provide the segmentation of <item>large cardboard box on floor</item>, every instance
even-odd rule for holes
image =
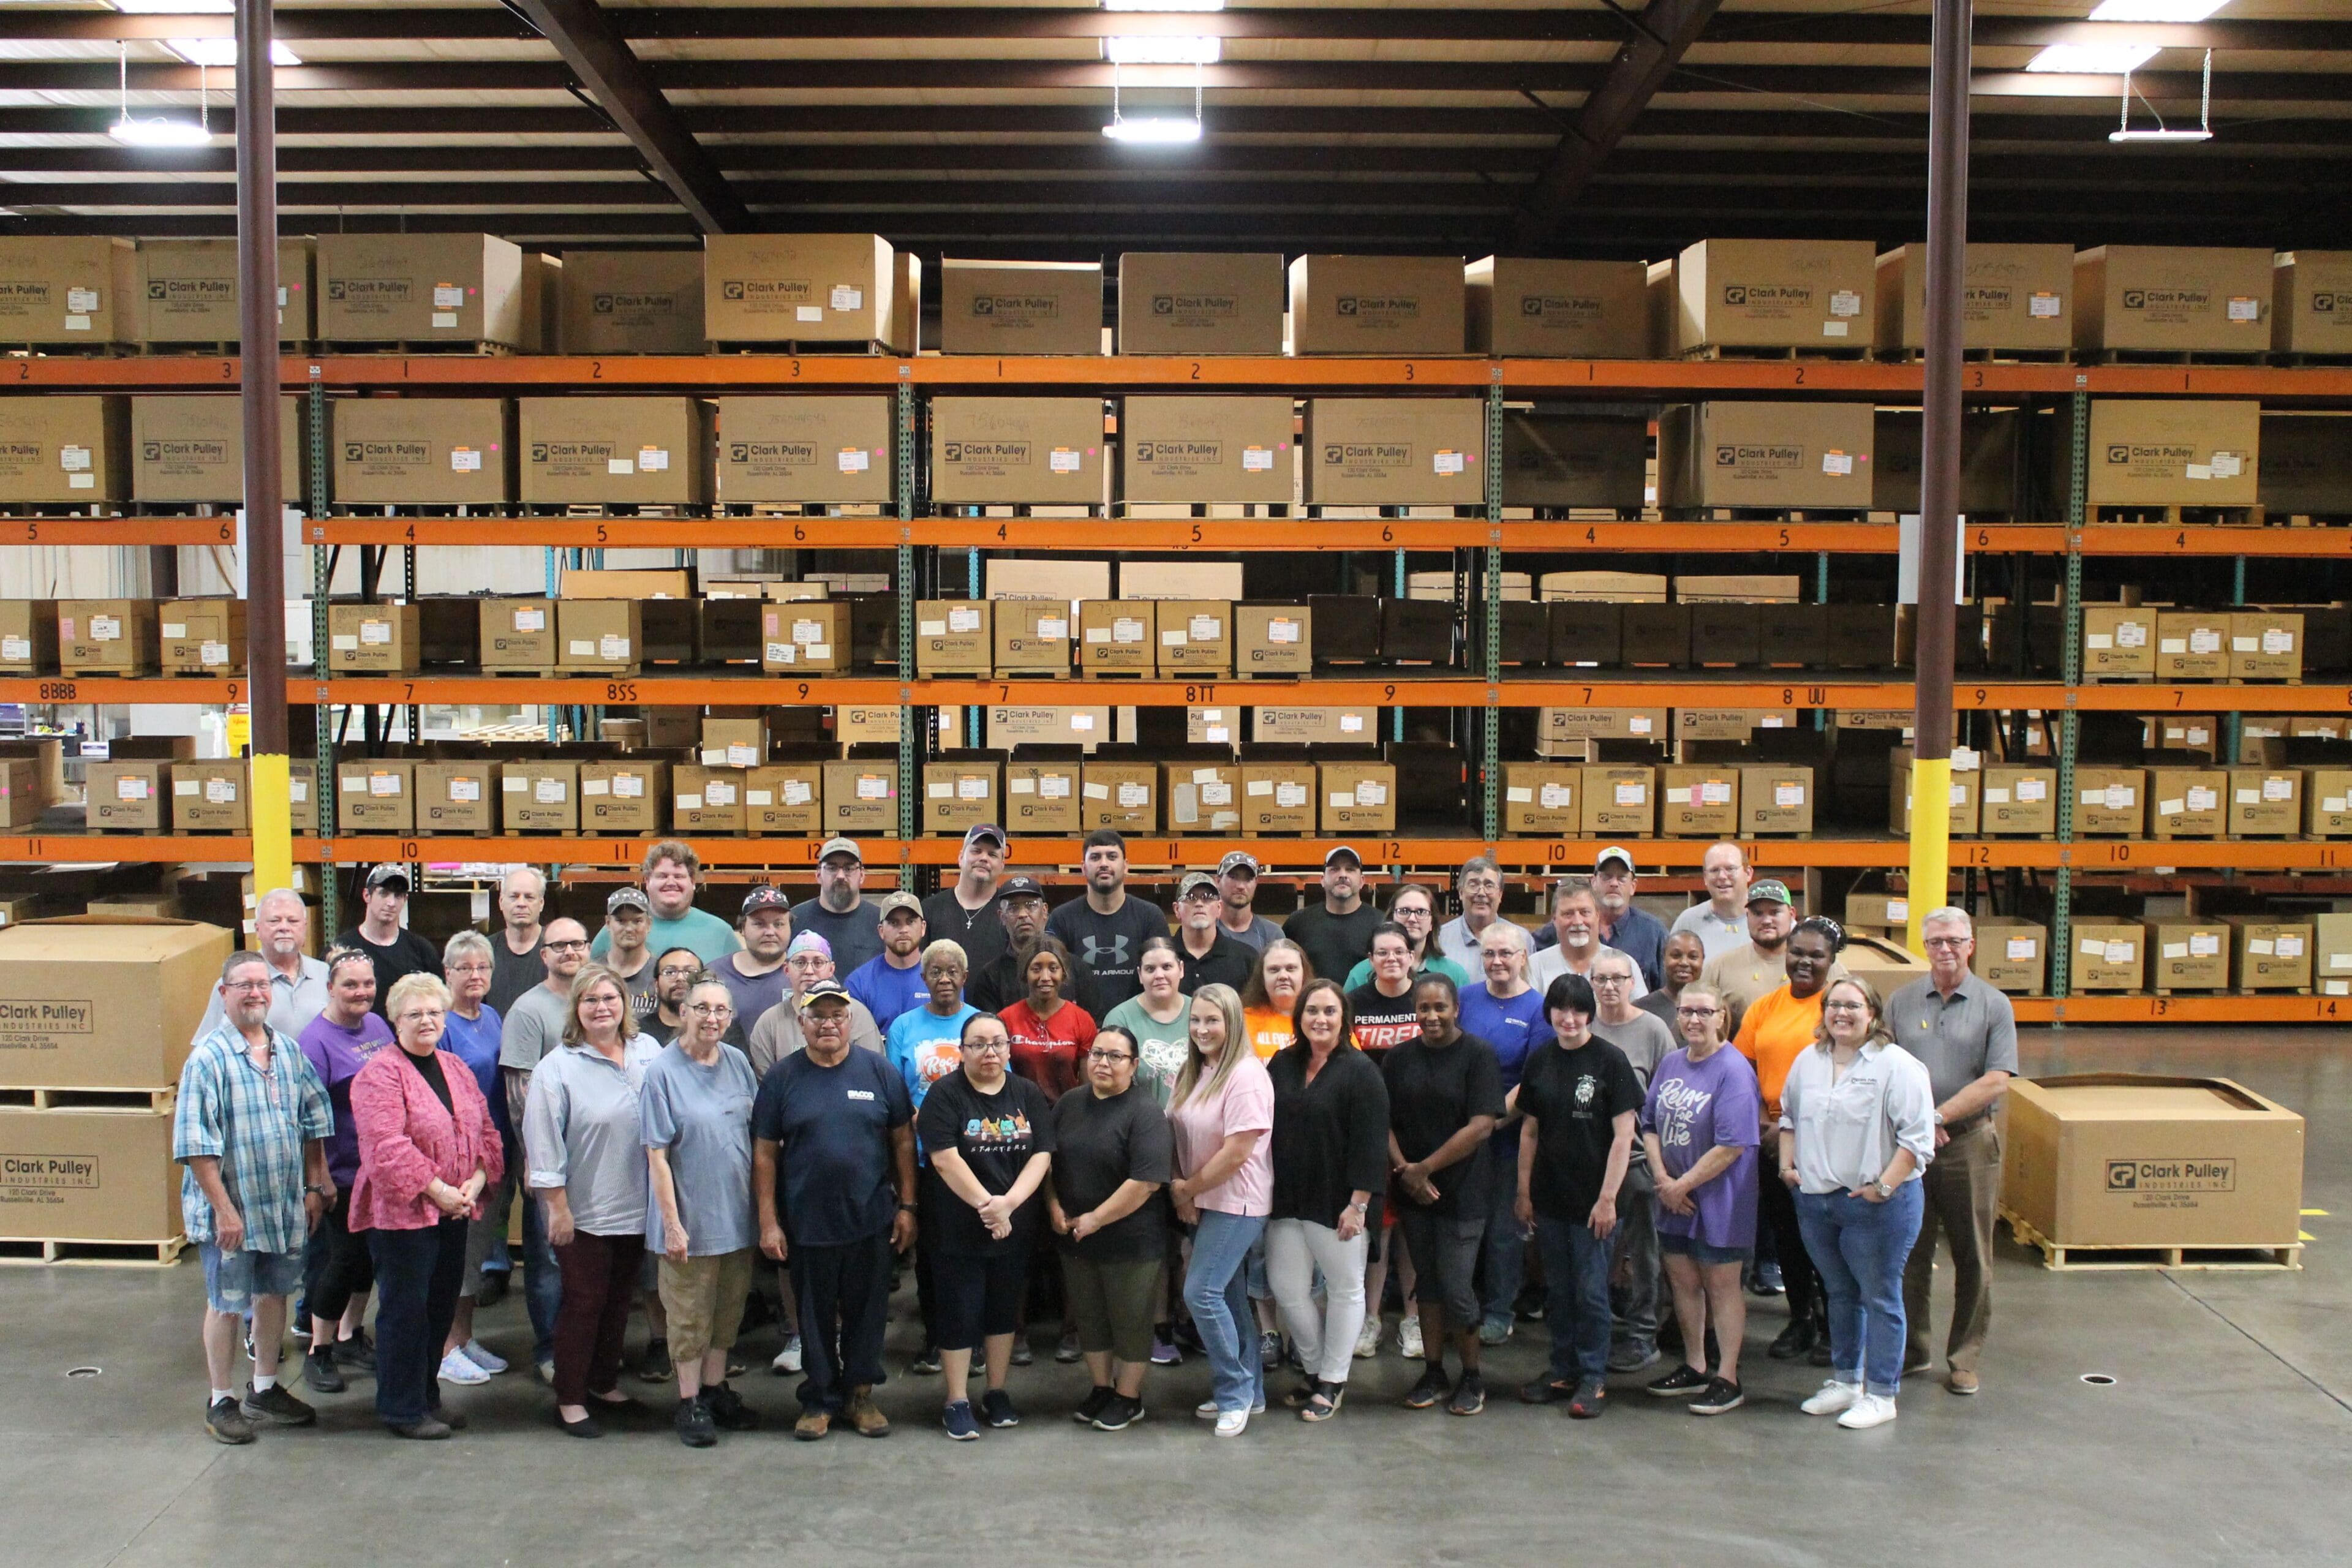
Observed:
[[[632,353],[700,354],[706,346],[703,298],[704,257],[690,251],[566,250],[561,278],[558,349],[574,356]]]
[[[1662,409],[1659,426],[1658,489],[1661,507],[1747,507],[1778,509],[1869,509],[1873,500],[1874,409],[1866,403],[1717,402],[1671,405]]]
[[[0,1233],[12,1238],[96,1242],[170,1241],[183,1234],[179,1167],[173,1159],[173,1114],[147,1110],[37,1110],[0,1109]]]
[[[1975,921],[1975,951],[1970,963],[1973,972],[1997,989],[2012,995],[2041,994],[2046,988],[2048,931],[2044,925],[2020,921],[1986,919]]]
[[[1646,419],[1552,410],[1506,409],[1503,431],[1503,503],[1507,506],[1598,509],[1637,514],[1644,505],[1649,439]]]
[[[527,505],[628,505],[708,506],[712,495],[711,404],[697,398],[602,396],[594,397],[527,397],[519,400],[519,440],[523,452],[519,499]]]
[[[140,242],[137,254],[138,284],[131,337],[142,344],[236,345],[242,331],[237,241],[233,238],[150,239]],[[314,241],[307,237],[284,237],[278,249],[277,316],[280,343],[305,343],[315,335]]]
[[[1023,397],[942,396],[932,400],[931,473],[933,500],[947,503],[1095,505],[1103,502],[1104,415],[1098,397]]]
[[[121,396],[43,395],[10,397],[0,423],[0,504],[86,506],[117,504],[131,498],[128,407]]]
[[[2145,985],[2147,947],[2145,929],[2137,922],[2077,921],[2070,929],[2074,951],[2069,972],[2071,987],[2077,991],[2138,991]]]
[[[717,400],[718,499],[730,506],[751,504],[887,504],[894,498],[893,411],[889,398],[875,396],[727,396]]]
[[[2052,1244],[2086,1247],[2292,1247],[2298,1241],[2303,1191],[2304,1118],[2225,1078],[2094,1074],[2011,1081],[2007,1094],[2002,1204]]]
[[[2297,251],[2280,252],[2273,257],[2271,348],[2280,353],[2339,356],[2352,353],[2352,251]]]
[[[2352,913],[2327,913],[2315,914],[2312,965],[2315,991],[2322,995],[2352,995]]]
[[[1485,498],[1484,405],[1466,398],[1373,398],[1318,397],[1308,400],[1302,439],[1304,495],[1307,504],[1377,506],[1482,505]]]
[[[130,439],[131,496],[141,503],[238,505],[244,500],[241,400],[229,395],[158,395],[131,397]],[[279,437],[281,498],[287,505],[299,505],[304,501],[302,451],[306,426],[299,398],[288,396],[280,400]]]
[[[948,258],[940,263],[940,351],[946,354],[1053,355],[1100,355],[1103,352],[1103,274],[1099,262],[982,261]]]
[[[1293,405],[1289,396],[1129,396],[1123,400],[1118,494],[1124,502],[1145,504],[1289,504],[1294,497]]]
[[[332,403],[332,499],[343,505],[414,504],[500,508],[515,500],[515,447],[510,405],[501,398],[348,398]]]
[[[1876,265],[1875,248],[1867,241],[1713,239],[1697,242],[1683,250],[1674,263],[1675,334],[1672,353],[1684,353],[1708,347],[1831,347],[1867,351],[1874,330]]]
[[[918,304],[913,290],[901,285],[919,279],[883,237],[868,234],[712,234],[705,239],[703,307],[707,337],[711,342],[878,342],[901,354],[916,352]]]
[[[1462,354],[1466,347],[1466,290],[1463,265],[1458,258],[1331,255],[1301,255],[1288,268],[1290,353],[1295,355],[1359,354],[1397,357]]]
[[[510,241],[483,234],[329,234],[317,239],[318,338],[323,342],[361,343],[443,340],[488,342],[515,347],[524,346],[522,252]]]
[[[1117,352],[1121,354],[1182,355],[1237,354],[1276,356],[1282,354],[1286,277],[1281,253],[1129,252],[1122,253],[1118,266]]]
[[[158,1089],[174,1086],[224,962],[236,948],[232,931],[198,922],[81,916],[26,922],[0,931],[0,1087]]]
[[[2213,352],[2254,354],[2270,349],[2273,251],[2269,247],[2108,246],[2083,251],[2074,258],[2075,305],[2074,348],[2084,351]]]
[[[37,345],[54,343],[128,342],[135,340],[137,271],[136,252],[131,240],[120,237],[14,235],[0,237],[0,342]]]
[[[1488,256],[1465,266],[1467,345],[1472,353],[1514,357],[1641,358],[1646,353],[1646,267],[1638,261],[1545,259]]]
[[[2259,405],[2250,400],[2097,399],[2091,402],[2085,503],[2091,507],[2251,506],[2258,496],[2261,420]],[[2070,416],[2062,408],[2057,437],[2063,442]]]
[[[2149,958],[2149,984],[2158,991],[2221,991],[2230,987],[2231,932],[2226,923],[2179,918],[2146,921],[2146,942]]]
[[[2073,343],[2074,252],[2064,244],[2015,244],[1972,242],[1966,247],[1963,267],[1962,348],[1979,351],[2063,354]],[[1906,245],[1877,258],[1876,347],[1882,353],[1925,351],[1927,246]]]

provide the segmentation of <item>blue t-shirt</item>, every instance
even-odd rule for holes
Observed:
[[[754,1247],[758,1237],[751,1187],[751,1116],[758,1085],[746,1056],[733,1046],[723,1044],[709,1068],[695,1062],[681,1045],[672,1042],[646,1069],[639,1091],[639,1116],[645,1146],[666,1151],[680,1219],[687,1232],[688,1257],[719,1256]],[[647,1247],[657,1254],[665,1246],[667,1225],[649,1186],[646,1226]]]
[[[947,1017],[936,1014],[925,1004],[901,1014],[888,1027],[884,1055],[899,1074],[918,1113],[931,1085],[959,1069],[961,1064],[960,1043],[965,1022],[979,1011],[967,1004]],[[918,1137],[918,1161],[929,1163]]]
[[[1500,1068],[1506,1094],[1519,1084],[1526,1062],[1533,1049],[1556,1038],[1544,1008],[1542,992],[1532,989],[1503,1001],[1494,997],[1485,984],[1463,989],[1459,994],[1459,1026],[1462,1032],[1481,1038],[1493,1047]]]
[[[499,1069],[502,1020],[498,1011],[484,1002],[477,1019],[467,1020],[454,1010],[448,1012],[442,1047],[459,1058],[470,1068],[489,1106],[492,1124],[500,1136],[509,1167],[518,1163]]]
[[[878,1026],[887,1032],[896,1018],[908,1011],[924,1006],[929,999],[929,988],[923,979],[920,963],[902,969],[889,965],[887,954],[877,954],[849,973],[845,984],[851,995],[868,1008]]]
[[[761,1082],[753,1109],[753,1136],[779,1145],[776,1202],[781,1224],[794,1246],[843,1246],[887,1234],[897,1211],[889,1131],[910,1122],[914,1112],[905,1084],[882,1056],[854,1048],[835,1067],[822,1067],[803,1050],[782,1058]]]

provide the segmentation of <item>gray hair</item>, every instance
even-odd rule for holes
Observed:
[[[1480,855],[1468,858],[1463,864],[1457,877],[1457,887],[1473,875],[1484,872],[1493,874],[1499,878],[1501,871],[1498,862],[1492,857]]]
[[[467,957],[477,956],[495,962],[493,951],[488,938],[481,933],[471,930],[461,930],[451,936],[446,944],[443,955],[445,967],[455,963],[461,956]]]
[[[1598,902],[1592,889],[1591,878],[1582,875],[1561,876],[1554,885],[1551,897],[1553,908],[1557,909],[1559,903],[1571,896],[1581,895],[1595,898],[1596,907]]]
[[[307,906],[299,892],[289,887],[278,887],[262,894],[255,904],[256,914],[274,902],[288,900],[307,915]]]
[[[919,970],[927,973],[936,963],[951,961],[969,972],[971,966],[966,950],[960,944],[950,940],[942,939],[930,942],[924,950],[919,960]]]
[[[545,875],[534,867],[526,865],[510,868],[500,879],[499,887],[502,892],[517,876],[529,876],[538,882],[541,895],[545,892],[547,882]]]
[[[240,968],[257,964],[268,967],[269,963],[263,954],[257,952],[241,950],[231,954],[226,962],[220,974],[220,984],[226,984],[233,973]]]
[[[1957,907],[1946,906],[1932,910],[1924,916],[1921,926],[1922,932],[1930,925],[1956,925],[1961,928],[1965,934],[1973,939],[1973,921],[1968,911]]]
[[[1632,979],[1638,973],[1638,968],[1630,955],[1618,949],[1603,947],[1595,954],[1591,965],[1596,972],[1602,963],[1622,963],[1626,967],[1626,978]]]

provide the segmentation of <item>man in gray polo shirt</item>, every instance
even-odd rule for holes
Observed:
[[[1887,1004],[1887,1020],[1895,1041],[1927,1067],[1936,1102],[1936,1155],[1924,1175],[1925,1216],[1906,1269],[1906,1372],[1923,1372],[1932,1366],[1928,1313],[1936,1233],[1940,1229],[1952,1256],[1956,1302],[1947,1347],[1948,1391],[1958,1395],[1979,1393],[1979,1363],[1990,1316],[1990,1267],[2002,1165],[2002,1148],[1993,1112],[2018,1065],[2014,1016],[2009,998],[1969,970],[1974,947],[1972,923],[1965,910],[1944,907],[1926,916],[1921,926],[1931,973],[1898,990]]]

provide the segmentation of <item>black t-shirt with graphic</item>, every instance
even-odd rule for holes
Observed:
[[[989,1194],[1009,1193],[1033,1155],[1055,1152],[1050,1100],[1034,1082],[1009,1073],[994,1093],[983,1094],[973,1086],[966,1072],[960,1069],[936,1081],[928,1091],[916,1118],[919,1141],[927,1152],[955,1151]],[[1014,1214],[1012,1234],[1002,1240],[992,1237],[976,1211],[950,1188],[939,1231],[940,1251],[961,1256],[983,1256],[1032,1247],[1044,1213],[1044,1183]]]
[[[1529,1052],[1518,1092],[1518,1109],[1538,1121],[1538,1153],[1531,1179],[1531,1196],[1538,1213],[1549,1218],[1584,1223],[1601,1196],[1617,1115],[1640,1112],[1645,1100],[1639,1079],[1622,1050],[1596,1036],[1573,1051],[1549,1041]]]

